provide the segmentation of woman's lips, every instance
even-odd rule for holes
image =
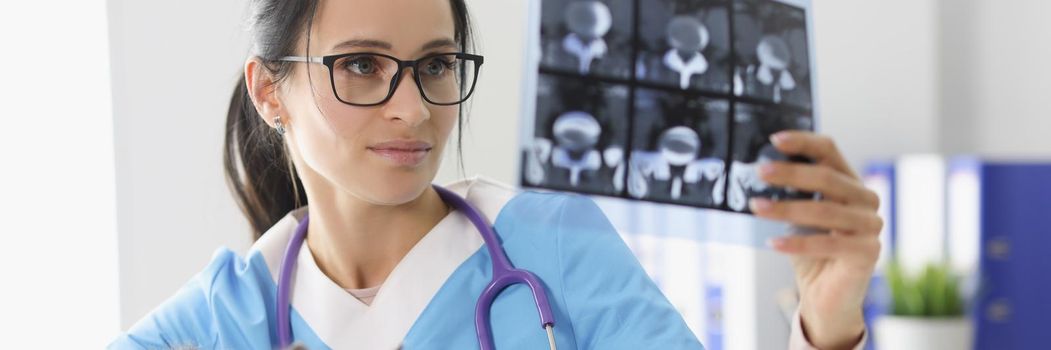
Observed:
[[[389,141],[380,143],[367,147],[369,151],[392,163],[397,166],[414,167],[419,165],[424,161],[433,147],[428,143],[420,141]]]

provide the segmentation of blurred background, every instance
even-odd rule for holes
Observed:
[[[7,336],[47,348],[102,346],[166,298],[204,265],[219,245],[243,252],[251,245],[249,229],[225,185],[220,161],[226,107],[249,50],[244,25],[247,1],[96,0],[45,2],[0,2],[0,59],[7,69],[0,78],[0,99],[4,113],[0,151],[5,166],[0,175],[0,217],[8,226],[1,230],[0,267],[5,278],[0,296],[9,305],[0,315]],[[931,301],[929,288],[960,290],[965,308],[942,318],[965,317],[981,348],[1034,348],[1050,336],[1029,331],[1024,324],[1048,325],[1047,302],[1035,293],[1047,287],[1051,260],[1034,250],[1049,242],[1045,213],[1051,207],[1046,160],[1051,160],[1051,40],[1051,2],[1039,0],[812,0],[818,130],[835,138],[853,165],[885,199],[887,253],[900,252],[901,269],[881,268],[873,291],[872,314],[939,316],[938,312],[899,309],[893,296]],[[709,349],[784,349],[793,299],[791,270],[786,259],[761,247],[762,236],[783,231],[783,226],[739,215],[657,205],[633,207],[607,199],[598,199],[626,240]],[[526,21],[524,1],[469,0],[480,50],[486,59],[464,137],[464,173],[449,154],[436,182],[444,183],[477,173],[509,184],[518,184],[518,132]],[[888,281],[910,281],[916,276],[937,277],[940,270],[948,277],[897,293]],[[725,261],[728,269],[710,272],[705,261]],[[952,269],[929,269],[927,264],[952,261]]]

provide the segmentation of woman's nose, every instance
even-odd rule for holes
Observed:
[[[392,97],[384,106],[384,113],[385,117],[391,120],[400,120],[410,127],[415,127],[422,123],[430,118],[430,113],[425,101],[413,77],[411,68],[407,67],[402,72],[400,79]]]

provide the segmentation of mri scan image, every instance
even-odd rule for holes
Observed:
[[[524,123],[533,129],[524,131],[520,152],[521,184],[525,187],[574,192],[743,213],[749,213],[748,202],[754,196],[778,200],[806,200],[819,198],[819,194],[771,186],[758,179],[758,166],[775,161],[808,162],[804,158],[784,156],[768,142],[771,134],[788,129],[815,130],[815,116],[808,28],[808,0],[542,0],[532,10],[532,28],[538,28],[529,41],[533,50],[527,74],[536,74],[525,81]]]
[[[586,76],[591,75],[628,79],[631,74],[632,35],[633,19],[631,13],[634,3],[629,0],[543,0],[543,9],[544,15],[541,25],[541,66],[547,69]]]
[[[814,194],[798,191],[794,189],[773,187],[760,180],[758,174],[758,166],[774,161],[807,161],[803,159],[791,159],[778,151],[770,142],[770,136],[780,131],[793,129],[800,130],[808,130],[812,128],[812,118],[806,115],[769,107],[745,104],[737,104],[734,116],[734,140],[731,165],[727,176],[728,186],[726,196],[727,205],[732,211],[748,212],[748,199],[759,196],[776,200],[813,198]]]
[[[534,127],[534,137],[524,149],[523,179],[525,183],[535,186],[589,193],[611,195],[619,193],[623,177],[624,149],[627,145],[628,89],[622,86],[595,84],[569,78],[541,76],[538,86],[538,109]]]
[[[787,104],[805,108],[811,108],[810,62],[807,41],[806,17],[804,10],[775,1],[763,0],[736,0],[734,4],[734,43],[737,56],[734,72],[735,94],[739,96],[751,97],[770,101],[776,104]]]
[[[731,74],[732,66],[729,30],[729,11],[726,2],[709,0],[699,1],[656,0],[647,2],[640,10],[639,49],[636,68],[640,79],[684,90],[707,90],[715,92],[729,93],[731,89]]]
[[[636,117],[633,130],[633,148],[629,158],[628,177],[626,187],[628,195],[633,198],[687,204],[706,207],[720,207],[722,203],[725,161],[728,147],[727,125],[729,116],[729,101],[717,100],[676,92],[641,89],[636,92]]]

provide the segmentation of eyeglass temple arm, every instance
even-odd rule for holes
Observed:
[[[278,59],[278,61],[303,62],[312,63],[323,63],[323,57],[317,56],[284,56]]]

